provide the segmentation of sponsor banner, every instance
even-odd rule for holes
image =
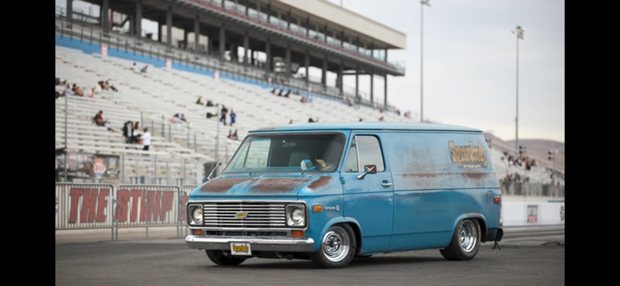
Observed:
[[[130,225],[156,225],[163,224],[174,225],[178,223],[181,207],[178,187],[164,186],[147,186],[134,185],[130,186],[120,186],[116,196],[117,205],[115,209],[115,216],[117,223],[121,226],[125,224]]]
[[[111,216],[113,207],[113,186],[104,184],[74,184],[60,183],[56,185],[56,206],[57,210],[56,217],[56,228],[63,229],[98,228],[107,227],[111,227],[113,221]]]
[[[65,156],[64,154],[56,156],[55,169],[56,167],[56,176],[60,178],[65,176],[65,170],[68,178],[93,179],[118,179],[120,175],[120,155],[112,155],[96,154],[76,152],[67,152],[67,163],[64,162]]]
[[[117,190],[112,185],[102,184],[86,184],[56,183],[56,210],[56,229],[85,229],[92,228],[141,226],[164,225],[176,225],[183,224],[186,218],[185,211],[185,205],[189,198],[175,186],[127,185],[120,185]]]

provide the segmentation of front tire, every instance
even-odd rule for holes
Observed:
[[[349,264],[352,260],[356,252],[356,247],[357,247],[355,235],[352,228],[347,224],[340,224],[332,226],[328,229],[321,242],[319,249],[315,252],[311,253],[310,257],[313,262],[320,267],[325,268],[340,268]]]
[[[470,260],[474,258],[478,252],[480,247],[480,242],[481,232],[479,222],[475,219],[466,219],[459,222],[453,234],[450,244],[444,249],[440,250],[440,252],[445,259],[450,260]]]
[[[246,258],[235,258],[228,256],[225,255],[223,251],[207,250],[205,250],[206,253],[209,259],[214,263],[218,265],[225,266],[233,266],[238,265],[240,264],[246,260]]]

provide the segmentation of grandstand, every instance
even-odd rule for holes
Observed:
[[[118,88],[120,92],[102,91],[93,97],[65,96],[56,100],[56,149],[64,146],[66,138],[68,150],[75,152],[119,155],[122,161],[120,178],[108,182],[118,184],[137,183],[179,185],[200,183],[204,178],[204,163],[221,161],[224,167],[249,130],[285,124],[292,120],[296,124],[307,124],[309,118],[324,122],[376,121],[380,118],[388,122],[417,122],[417,120],[397,115],[387,101],[377,104],[372,97],[364,98],[358,90],[354,90],[357,107],[347,106],[342,99],[347,93],[342,85],[328,86],[327,82],[311,82],[307,78],[296,82],[291,76],[289,83],[273,82],[266,75],[270,72],[258,66],[248,66],[234,60],[222,61],[222,54],[201,54],[196,58],[196,51],[191,51],[155,41],[136,41],[134,36],[107,30],[99,24],[80,22],[73,16],[57,14],[56,23],[55,68],[56,77],[90,90],[100,80],[107,80]],[[516,172],[541,185],[551,183],[549,172],[545,165],[526,172],[522,167],[509,167],[502,161],[503,153],[499,150],[491,149],[491,156],[499,177]],[[143,127],[148,127],[153,137],[150,151],[142,151],[141,146],[125,143],[120,129],[125,121],[139,121]],[[206,112],[219,112],[219,108],[208,107],[194,103],[200,97],[234,110],[237,115],[237,123],[232,127],[222,125],[218,120],[219,116],[207,118]],[[104,117],[111,122],[112,132],[93,123],[92,118],[98,110],[104,110]],[[174,113],[183,113],[190,124],[173,124],[168,120]],[[276,96],[270,92],[275,88],[293,90],[289,98]],[[135,73],[130,68],[135,61],[139,67],[150,65],[148,73]],[[239,140],[227,139],[228,130],[238,130]],[[404,70],[389,66],[381,68],[396,73],[404,74]],[[163,1],[170,2],[212,3],[215,1]],[[311,97],[312,103],[301,103],[301,96]],[[70,29],[66,29],[67,25],[66,17],[72,17]],[[333,56],[335,52],[322,49],[323,53]],[[360,55],[359,62],[372,60]],[[166,59],[172,59],[171,65],[167,66]],[[102,44],[107,45],[107,51],[100,48]],[[340,67],[339,78],[344,75]],[[246,4],[254,1],[238,1]]]

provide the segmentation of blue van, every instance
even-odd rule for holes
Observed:
[[[436,249],[448,260],[469,260],[475,257],[482,242],[500,241],[504,233],[500,225],[501,196],[498,179],[482,132],[477,129],[449,125],[373,122],[349,123],[308,123],[266,128],[251,131],[238,148],[222,174],[200,185],[191,192],[186,207],[190,234],[184,239],[190,249],[204,250],[211,261],[219,265],[237,265],[250,258],[310,259],[319,267],[334,268],[347,266],[354,258],[402,251]]]

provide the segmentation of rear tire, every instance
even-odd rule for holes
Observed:
[[[225,266],[233,266],[238,265],[245,261],[247,259],[245,258],[233,258],[225,255],[223,251],[207,250],[205,250],[206,253],[209,259],[214,263],[218,265]]]
[[[357,245],[355,235],[352,228],[347,224],[338,224],[330,227],[327,231],[322,240],[319,248],[316,252],[310,253],[310,257],[313,262],[320,267],[325,268],[339,268],[348,265],[352,260],[356,252]]]
[[[458,223],[450,243],[445,249],[441,249],[440,252],[445,259],[450,260],[470,260],[474,258],[479,250],[481,234],[480,225],[476,219],[464,219]]]

